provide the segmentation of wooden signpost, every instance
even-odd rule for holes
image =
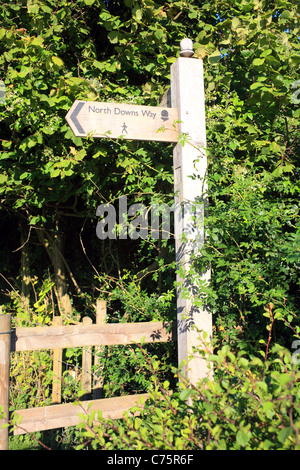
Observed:
[[[176,259],[178,268],[177,275],[177,281],[179,286],[177,290],[177,327],[178,349],[178,364],[190,359],[184,370],[185,376],[195,385],[202,378],[208,376],[212,377],[212,371],[208,366],[207,360],[198,353],[193,353],[193,349],[199,347],[205,350],[207,345],[211,345],[212,335],[212,317],[200,287],[208,283],[210,279],[210,271],[197,275],[197,286],[189,276],[190,268],[193,262],[193,257],[199,253],[204,241],[204,210],[207,206],[207,187],[205,178],[207,169],[206,146],[205,105],[203,69],[203,60],[192,58],[193,52],[192,40],[184,39],[181,43],[181,57],[177,59],[171,67],[171,103],[173,107],[177,108],[179,121],[179,132],[187,134],[189,142],[183,146],[179,143],[174,147],[173,158],[175,201],[179,207],[184,207],[184,218],[180,212],[175,219],[175,237]],[[185,239],[179,236],[184,233]]]
[[[203,338],[210,344],[212,337],[212,321],[211,314],[205,304],[199,305],[202,294],[201,289],[192,283],[188,275],[192,263],[192,259],[204,242],[204,208],[207,203],[205,177],[207,165],[205,150],[206,144],[204,86],[203,75],[203,64],[201,59],[192,58],[193,54],[192,40],[186,38],[180,42],[181,56],[171,66],[171,107],[152,107],[127,104],[80,101],[75,101],[66,117],[67,122],[76,136],[102,138],[121,138],[133,140],[163,141],[174,143],[173,160],[175,201],[179,207],[184,207],[188,217],[183,218],[180,209],[175,215],[176,256],[178,271],[177,280],[183,284],[177,291],[177,321],[178,359],[179,365],[193,357],[183,371],[188,379],[195,384],[210,373],[206,359],[192,353],[194,347],[203,346]],[[209,283],[210,272],[208,271],[198,277],[198,285]],[[187,134],[188,142],[184,146],[177,140],[180,133]],[[180,237],[183,233],[188,237],[186,242]]]

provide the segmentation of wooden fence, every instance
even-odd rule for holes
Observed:
[[[0,309],[0,408],[6,416],[0,420],[0,450],[8,450],[9,428],[1,425],[6,425],[9,414],[10,358],[10,353],[17,351],[33,351],[49,349],[53,351],[53,391],[52,400],[54,404],[42,407],[16,410],[15,414],[22,418],[21,424],[14,428],[14,435],[76,425],[81,421],[79,415],[86,411],[101,410],[104,418],[120,419],[124,412],[148,397],[147,393],[113,398],[96,398],[97,393],[92,396],[97,399],[82,401],[77,406],[73,403],[61,404],[61,367],[62,349],[74,347],[88,348],[94,346],[98,348],[107,345],[122,345],[136,343],[140,343],[142,339],[146,343],[166,342],[173,340],[173,330],[169,323],[161,322],[126,323],[104,323],[106,306],[103,302],[97,305],[97,311],[96,324],[91,324],[91,320],[85,320],[82,324],[67,326],[61,326],[60,320],[54,319],[54,326],[36,327],[19,327],[11,329],[11,315],[2,315]],[[87,356],[83,355],[83,360],[81,384],[87,392],[91,391],[90,373],[91,367],[90,359],[91,355],[87,350]],[[101,390],[102,380],[100,375],[94,386],[97,391]]]

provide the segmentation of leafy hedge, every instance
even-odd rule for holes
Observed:
[[[234,354],[228,346],[223,346],[218,353],[207,358],[214,367],[214,380],[204,379],[195,386],[191,386],[176,370],[175,374],[179,381],[177,391],[170,391],[168,381],[160,382],[157,378],[156,370],[159,366],[157,361],[149,361],[153,376],[153,384],[150,395],[144,406],[134,406],[120,421],[102,419],[101,413],[94,412],[82,416],[82,421],[80,425],[82,441],[78,449],[87,448],[113,450],[300,450],[299,438],[300,424],[299,416],[300,408],[300,391],[299,386],[300,372],[290,353],[279,345],[275,345],[270,352],[270,356],[265,360],[266,353],[262,349],[257,356],[248,355],[245,351]]]
[[[95,235],[97,206],[104,202],[115,202],[119,196],[128,195],[128,205],[137,201],[150,206],[153,200],[168,204],[173,200],[172,147],[152,142],[114,142],[75,138],[64,118],[75,99],[157,105],[169,86],[171,65],[178,57],[180,40],[189,36],[194,42],[195,58],[203,59],[206,99],[209,211],[206,218],[207,233],[201,255],[195,262],[193,276],[211,266],[211,284],[206,290],[200,289],[196,301],[205,296],[213,314],[215,345],[215,381],[190,392],[194,415],[188,413],[184,399],[189,392],[171,392],[172,406],[160,395],[161,408],[154,406],[160,392],[155,392],[141,421],[130,418],[116,429],[124,431],[123,444],[136,425],[154,447],[150,421],[159,419],[158,413],[167,413],[172,446],[197,445],[204,447],[297,447],[297,374],[283,350],[279,350],[272,363],[269,354],[275,343],[289,350],[300,333],[299,259],[300,255],[299,192],[299,3],[285,0],[214,0],[210,1],[114,0],[29,0],[0,3],[0,73],[6,87],[5,104],[0,103],[1,135],[0,146],[0,226],[2,230],[0,266],[1,298],[5,312],[14,312],[24,324],[46,324],[59,310],[60,296],[70,295],[71,321],[91,312],[99,293],[107,300],[110,321],[173,319],[176,311],[174,252],[174,241],[99,241]],[[121,362],[122,351],[115,350],[106,369],[115,369],[115,383],[121,383],[121,391],[109,385],[106,393],[131,392],[131,387],[118,364],[131,369],[133,356]],[[24,395],[14,392],[14,402],[32,400],[27,391],[35,379],[36,359],[28,359],[29,373],[23,375]],[[113,423],[109,424],[102,437],[91,437],[95,445],[114,445]],[[20,290],[34,314],[31,320],[29,307],[21,312],[13,301]],[[266,342],[263,358],[255,359],[260,341]],[[147,387],[149,372],[132,385]],[[180,428],[180,418],[186,423],[198,416],[196,423]],[[45,279],[54,284],[53,290],[58,296],[44,286]],[[127,445],[137,447],[138,432]],[[189,426],[194,430],[196,443],[192,444]],[[157,446],[162,431],[157,421]],[[171,362],[173,349],[163,362]],[[163,370],[163,379],[171,382]],[[20,363],[13,363],[19,372]]]

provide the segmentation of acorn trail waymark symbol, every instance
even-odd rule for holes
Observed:
[[[167,121],[169,118],[169,114],[167,110],[163,110],[161,113],[161,118],[163,121]]]

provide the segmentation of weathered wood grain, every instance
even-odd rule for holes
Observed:
[[[120,323],[84,325],[57,326],[37,327],[18,327],[12,332],[11,347],[11,351],[23,351],[66,348],[73,347],[80,347],[98,345],[116,345],[123,344],[140,343],[143,337],[145,343],[158,342],[166,342],[172,340],[172,335],[169,323],[157,322],[144,322],[142,323]]]
[[[82,415],[89,413],[94,410],[97,411],[101,410],[103,418],[119,419],[122,418],[124,412],[146,400],[150,396],[147,393],[141,394],[95,400],[91,401],[84,401],[79,404],[72,403],[53,405],[42,407],[18,410],[14,413],[22,418],[21,422],[14,430],[14,435],[22,434],[64,427],[74,426],[83,421]]]

